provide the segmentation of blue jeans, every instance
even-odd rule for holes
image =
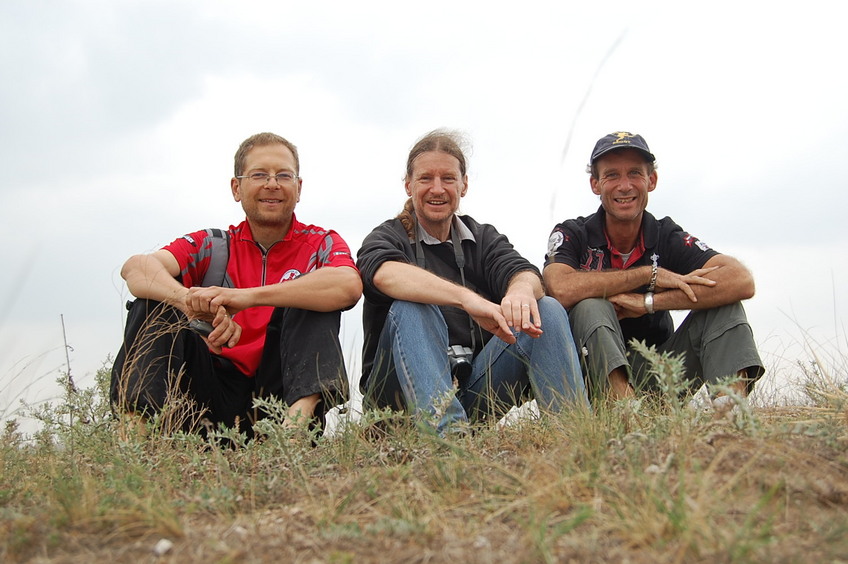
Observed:
[[[374,366],[366,387],[366,400],[380,407],[406,408],[417,414],[428,414],[436,423],[437,430],[441,435],[455,423],[502,415],[532,393],[543,412],[558,412],[568,405],[589,406],[576,348],[565,309],[554,298],[544,297],[538,301],[543,332],[539,338],[533,338],[522,332],[516,334],[517,342],[511,345],[493,337],[473,359],[471,376],[456,389],[450,371],[448,356],[448,328],[438,306],[395,300],[390,309],[378,345]]]

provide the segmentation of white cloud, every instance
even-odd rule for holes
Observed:
[[[556,222],[596,210],[584,167],[596,138],[618,128],[644,133],[660,161],[660,183],[649,208],[658,215],[669,215],[717,248],[744,260],[756,274],[759,291],[749,308],[756,333],[771,342],[792,337],[798,327],[822,332],[821,339],[841,330],[846,272],[841,264],[842,212],[848,204],[841,166],[847,155],[841,137],[847,121],[848,78],[842,71],[841,20],[830,3],[770,3],[768,8],[724,2],[696,8],[678,3],[609,2],[577,5],[530,1],[507,9],[491,4],[436,2],[411,7],[393,2],[337,3],[213,2],[67,2],[39,10],[39,3],[11,0],[0,7],[0,72],[10,79],[0,95],[0,165],[7,174],[1,184],[0,235],[7,243],[0,294],[0,395],[17,361],[49,353],[51,367],[62,366],[63,346],[55,330],[64,313],[78,373],[92,373],[118,343],[125,296],[117,270],[129,254],[149,251],[190,230],[239,222],[242,213],[229,195],[232,157],[240,140],[267,129],[289,137],[301,150],[304,193],[297,213],[302,220],[337,229],[355,250],[373,226],[398,212],[404,198],[400,181],[408,149],[419,135],[440,125],[467,130],[475,147],[470,159],[471,188],[463,210],[500,228],[531,261],[541,264],[548,233]],[[603,58],[621,36],[621,41],[604,65],[580,114],[577,110]]]

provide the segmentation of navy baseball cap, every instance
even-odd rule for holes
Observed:
[[[656,160],[654,155],[650,151],[646,142],[641,135],[623,131],[619,131],[607,135],[598,140],[593,150],[590,161],[590,165],[594,163],[598,158],[607,153],[614,150],[630,148],[639,150],[647,157],[648,161],[652,163]]]

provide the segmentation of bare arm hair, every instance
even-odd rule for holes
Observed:
[[[276,284],[246,288],[194,287],[189,292],[189,300],[194,308],[206,308],[209,303],[212,309],[223,306],[232,314],[255,306],[291,307],[308,310],[326,312],[349,308],[356,304],[362,293],[362,282],[358,272],[353,268],[347,266],[323,267],[292,280]]]
[[[690,286],[698,301],[693,303],[681,289],[670,289],[661,292],[660,283],[666,283],[660,278],[658,282],[658,290],[654,298],[654,308],[658,310],[707,309],[721,306],[752,298],[755,293],[755,284],[751,272],[739,261],[731,256],[720,254],[709,259],[702,269],[715,268],[701,276],[715,282],[715,285],[692,284]]]
[[[127,260],[121,270],[121,275],[126,282],[129,290],[135,297],[149,299],[164,302],[186,312],[185,300],[188,290],[176,279],[180,271],[179,265],[175,257],[168,250],[160,250],[150,254],[134,255]]]
[[[683,275],[659,268],[654,304],[654,310],[675,310],[706,309],[725,305],[753,297],[755,290],[753,276],[738,260],[727,255],[718,254],[709,259],[702,268]],[[647,266],[629,269],[598,272],[584,272],[560,263],[547,265],[544,271],[544,278],[548,292],[568,309],[585,298],[610,298],[621,295],[632,294],[634,290],[649,283],[651,274],[651,267]],[[641,303],[642,297],[640,296],[633,301]]]
[[[464,310],[483,328],[508,343],[514,343],[515,339],[508,323],[501,310],[501,306],[491,302],[470,289],[445,279],[417,266],[397,261],[386,261],[380,265],[373,277],[373,282],[379,291],[397,300],[428,304],[453,306]]]
[[[651,267],[647,266],[622,270],[613,270],[598,272],[589,272],[579,271],[568,265],[560,263],[552,263],[545,267],[543,272],[545,284],[548,294],[558,300],[565,308],[570,308],[580,301],[589,298],[605,298],[622,293],[629,292],[639,287],[649,283],[651,275]]]

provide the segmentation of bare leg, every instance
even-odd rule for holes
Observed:
[[[740,370],[737,374],[738,380],[729,386],[732,391],[742,397],[747,397],[748,393],[747,370]],[[721,392],[717,394],[717,398],[725,395],[725,394]]]
[[[301,398],[296,401],[289,407],[284,424],[285,427],[298,426],[302,425],[313,417],[316,407],[321,399],[319,393]]]
[[[634,397],[635,393],[633,388],[629,382],[627,375],[627,371],[624,368],[620,367],[613,370],[609,375],[609,384],[610,382],[609,395],[610,399],[616,400]]]
[[[747,376],[747,372],[745,370],[741,370],[737,375],[739,380],[730,386],[733,391],[742,397],[747,397],[748,393],[748,383],[746,380]]]

